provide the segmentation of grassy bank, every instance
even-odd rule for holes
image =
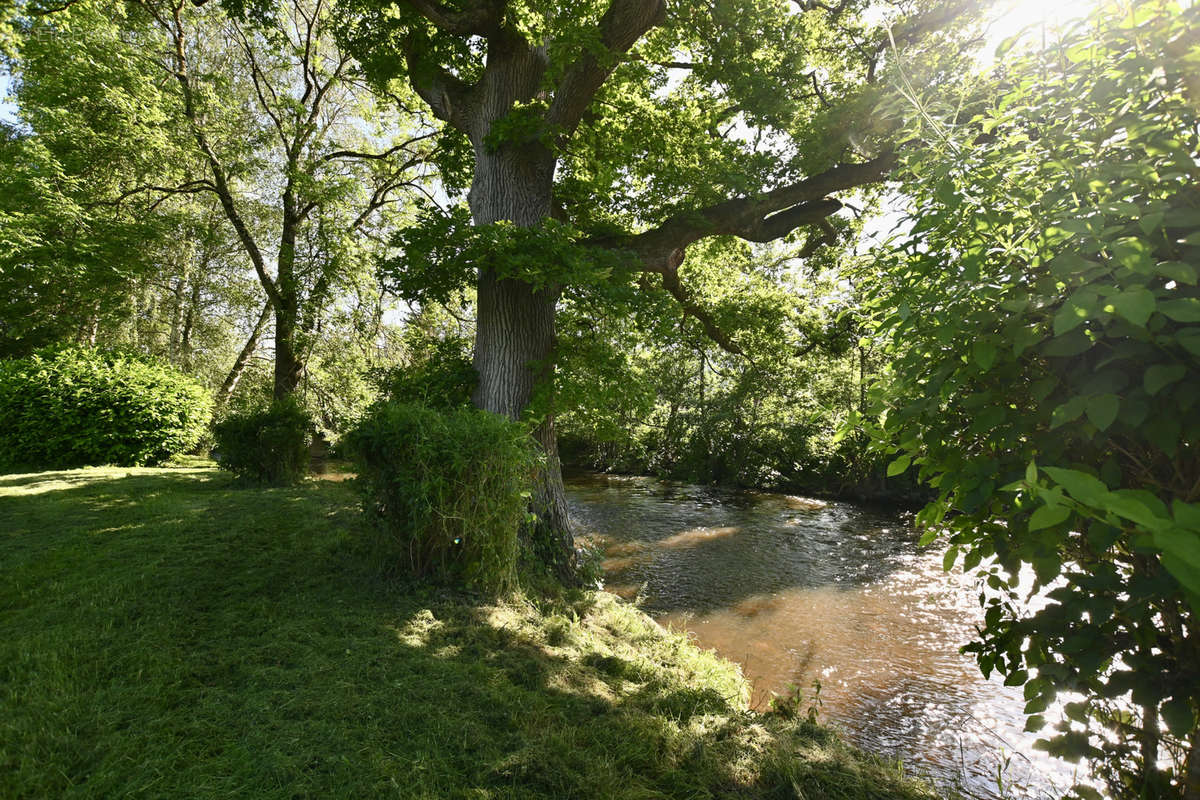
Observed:
[[[745,711],[746,688],[736,667],[692,646],[605,593],[541,608],[521,599],[491,606],[387,582],[361,547],[354,496],[345,484],[320,481],[292,490],[240,490],[210,467],[172,469],[94,469],[0,477],[0,797],[203,797],[606,798],[703,797],[911,798],[932,796],[890,766],[848,750],[823,729],[777,716],[761,717]]]

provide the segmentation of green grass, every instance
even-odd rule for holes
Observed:
[[[746,687],[737,668],[660,627],[606,593],[540,607],[521,599],[490,605],[385,580],[367,553],[353,494],[345,483],[313,482],[295,489],[243,490],[209,467],[192,464],[173,469],[93,469],[0,476],[0,797],[150,797],[657,798],[931,798],[930,790],[904,780],[898,768],[852,751],[815,725],[745,711]]]

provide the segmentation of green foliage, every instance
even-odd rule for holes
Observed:
[[[207,428],[212,408],[211,398],[199,383],[153,360],[134,355],[96,350],[66,348],[42,351],[24,359],[0,361],[0,467],[37,466],[64,467],[95,464],[140,465],[159,462],[194,448]]]
[[[914,468],[940,495],[919,517],[929,540],[941,534],[949,544],[946,566],[961,561],[985,580],[986,624],[970,647],[985,673],[1000,672],[1010,684],[1025,684],[1032,730],[1060,691],[1084,692],[1043,745],[1065,758],[1094,757],[1117,797],[1183,796],[1183,762],[1197,758],[1200,665],[1195,614],[1200,608],[1200,417],[1200,292],[1195,265],[1200,262],[1200,193],[1196,188],[1200,139],[1195,91],[1200,62],[1187,37],[1200,23],[1200,11],[1147,3],[1119,16],[1107,7],[1043,53],[1014,64],[990,86],[996,102],[964,98],[967,119],[943,124],[936,109],[925,116],[929,146],[909,149],[906,166],[915,203],[911,238],[892,260],[878,298],[896,361],[880,383],[880,440],[894,457],[890,473]],[[1049,602],[1029,611],[1018,596],[1016,576],[1029,565]]]
[[[860,338],[855,293],[841,281],[834,260],[843,255],[833,247],[801,261],[793,245],[754,249],[731,240],[697,244],[685,270],[693,302],[710,314],[744,354],[727,353],[706,336],[702,325],[671,300],[637,291],[641,287],[568,292],[569,301],[559,315],[559,399],[566,410],[558,421],[566,460],[606,470],[657,474],[686,481],[848,495],[897,496],[911,488],[908,481],[883,482],[878,458],[867,453],[865,436],[837,436],[842,421],[860,409],[864,384],[880,366],[872,341]]]
[[[25,356],[39,348],[68,340],[89,338],[86,332],[126,311],[131,284],[160,270],[155,259],[168,234],[169,213],[148,213],[136,192],[126,203],[110,202],[129,188],[148,181],[169,185],[180,178],[181,157],[165,120],[166,109],[159,89],[160,75],[142,56],[146,44],[135,35],[121,36],[129,7],[80,1],[56,14],[33,14],[30,4],[16,4],[16,53],[11,66],[18,124],[0,132],[0,312],[0,355]]]
[[[416,347],[410,352],[407,362],[384,372],[379,379],[381,395],[389,402],[414,404],[441,411],[471,407],[471,399],[478,377],[469,354],[469,341],[459,337],[448,337],[415,342]],[[405,337],[412,343],[413,337]]]
[[[392,242],[398,253],[380,263],[380,273],[385,283],[400,296],[411,301],[446,302],[472,284],[480,270],[488,270],[503,278],[517,279],[539,288],[570,282],[576,285],[590,285],[604,282],[631,266],[625,254],[588,242],[580,231],[549,217],[536,226],[522,227],[506,222],[473,226],[468,208],[459,205],[446,212],[428,206],[422,210],[414,224],[398,231]]]
[[[313,422],[309,414],[295,397],[272,402],[268,407],[233,412],[214,427],[215,446],[213,453],[221,467],[234,473],[243,484],[262,486],[284,486],[298,484],[308,472],[309,448],[312,442]]]
[[[536,461],[535,446],[525,427],[493,414],[472,409],[453,409],[444,413],[412,403],[381,403],[346,437],[345,446],[357,465],[358,483],[367,513],[376,519],[392,558],[418,576],[432,575],[494,594],[517,588],[518,529],[527,522],[531,488]]]
[[[301,382],[324,430],[333,435],[372,402],[365,368],[379,366],[388,325],[373,268],[386,240],[407,215],[404,193],[421,185],[415,169],[429,153],[424,122],[407,111],[403,89],[376,95],[363,86],[353,61],[339,52],[332,29],[338,10],[333,2],[286,4],[253,1],[228,7],[244,21],[236,23],[218,3],[183,5],[177,19],[155,4],[79,0],[68,4],[20,3],[11,11],[16,48],[11,64],[17,126],[0,126],[0,355],[23,355],[49,342],[88,341],[161,355],[214,387],[235,386],[247,358],[237,359],[246,341],[261,345],[260,309],[271,294],[277,352],[298,356],[281,367],[288,389]]]

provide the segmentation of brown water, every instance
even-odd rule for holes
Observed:
[[[939,551],[919,549],[911,526],[903,518],[843,503],[823,503],[781,495],[732,492],[641,478],[588,475],[567,481],[572,515],[605,551],[606,588],[627,597],[641,597],[644,609],[666,625],[690,631],[699,643],[741,663],[754,688],[754,704],[761,709],[792,685],[803,690],[802,712],[819,699],[820,719],[841,729],[848,740],[870,751],[902,759],[908,769],[973,798],[1057,798],[1071,782],[1071,767],[1031,749],[1035,736],[1024,732],[1022,690],[984,679],[972,659],[959,653],[981,619],[974,582],[960,573],[944,573]]]

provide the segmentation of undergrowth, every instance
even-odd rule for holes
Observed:
[[[0,477],[0,797],[171,796],[482,798],[931,798],[930,790],[905,780],[897,767],[854,752],[817,725],[746,711],[747,689],[737,667],[663,629],[611,595],[578,593],[535,604],[519,597],[489,604],[385,579],[358,543],[363,523],[351,490],[342,483],[315,482],[289,489],[237,489],[229,476],[201,466],[172,469],[92,469]]]

